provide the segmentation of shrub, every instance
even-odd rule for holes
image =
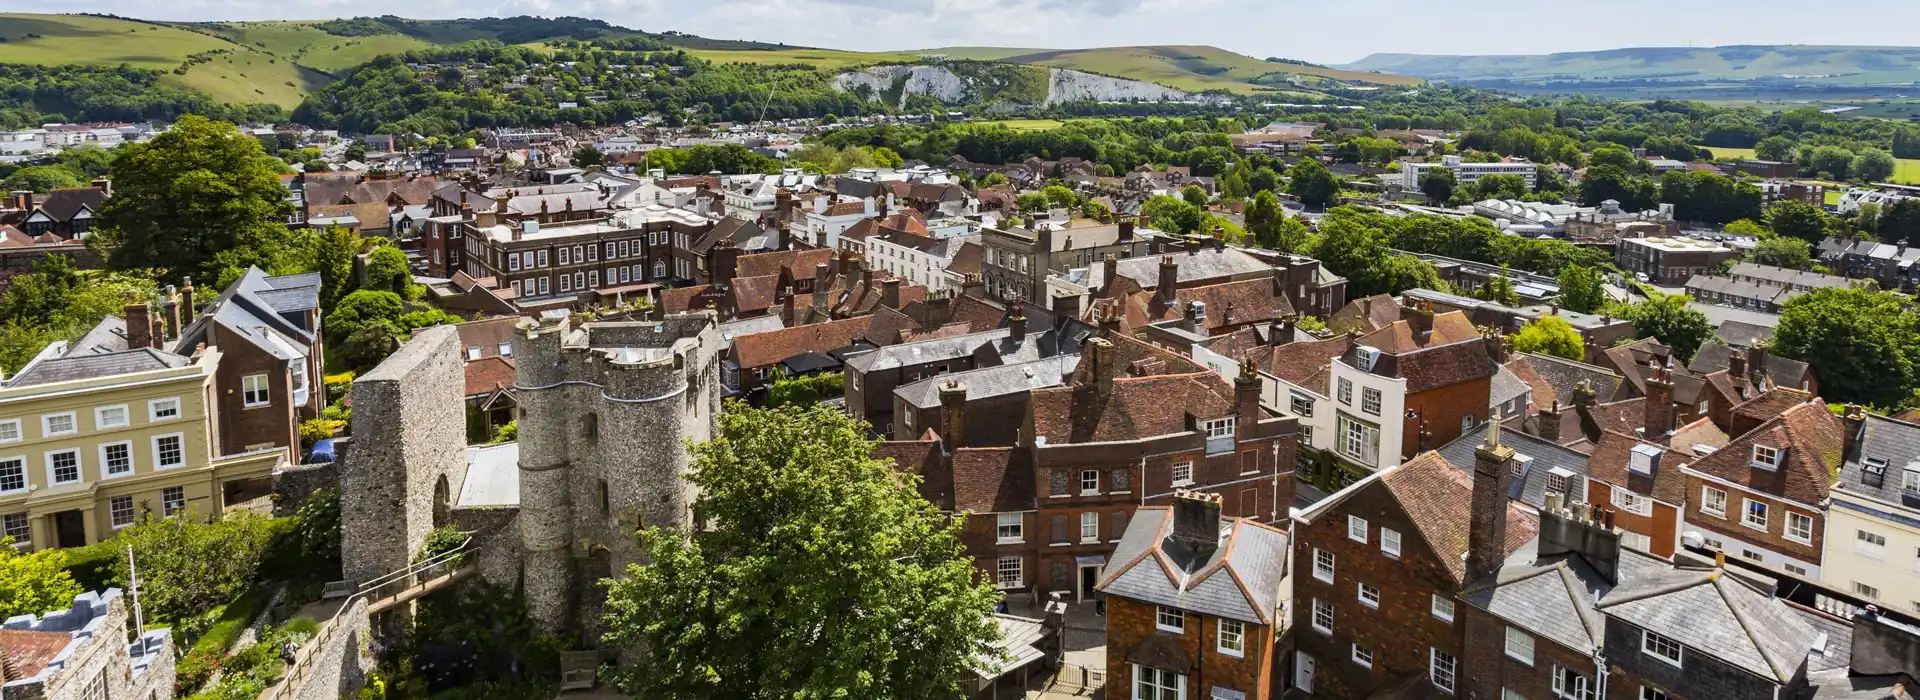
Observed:
[[[300,430],[303,449],[310,448],[320,440],[329,438],[346,427],[346,420],[330,420],[321,418],[304,421],[300,426]]]
[[[150,514],[139,523],[120,532],[113,541],[132,548],[139,563],[143,606],[152,619],[175,622],[203,614],[242,594],[254,578],[259,563],[276,527],[266,518],[250,514],[208,521],[183,516],[156,521]],[[129,579],[125,558],[115,558],[113,583],[124,588]]]
[[[123,563],[126,553],[123,543],[117,543],[112,539],[85,546],[63,549],[65,556],[64,567],[83,591],[98,591],[110,587],[116,563]]]
[[[426,537],[420,550],[416,555],[414,561],[418,562],[427,560],[444,553],[452,551],[460,547],[465,541],[467,536],[449,525],[436,528],[430,531]],[[464,555],[456,558],[449,562],[449,566],[458,567],[464,559]]]
[[[221,656],[197,648],[182,656],[176,664],[175,696],[186,697],[202,687],[220,666]]]

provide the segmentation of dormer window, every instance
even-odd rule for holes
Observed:
[[[1782,458],[1782,453],[1780,449],[1763,445],[1754,445],[1752,449],[1751,462],[1752,467],[1774,470],[1779,468]]]
[[[1658,466],[1663,451],[1658,446],[1646,444],[1638,444],[1631,450],[1630,459],[1630,470],[1634,473],[1644,475],[1651,475]]]
[[[1864,461],[1862,479],[1864,486],[1879,487],[1883,485],[1885,472],[1888,465],[1887,460],[1880,458],[1868,458]]]

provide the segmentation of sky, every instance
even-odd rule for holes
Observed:
[[[0,0],[0,11],[109,13],[148,19],[189,21],[329,18],[387,14],[424,18],[532,15],[592,17],[647,32],[673,30],[715,38],[744,39],[853,50],[893,50],[959,46],[1000,46],[1047,49],[1170,44],[1207,44],[1262,58],[1274,56],[1332,64],[1354,61],[1372,53],[1525,54],[1648,46],[1711,46],[1733,44],[1785,44],[1920,45],[1920,3],[1913,0],[1651,0],[1221,0],[414,0],[400,5],[387,0],[171,0],[156,5],[149,0]]]

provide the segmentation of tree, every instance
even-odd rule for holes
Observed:
[[[1729,223],[1722,228],[1722,232],[1731,235],[1758,238],[1772,232],[1752,219],[1741,219]]]
[[[0,186],[10,191],[16,190],[43,193],[56,189],[81,187],[85,184],[73,170],[63,165],[35,165],[21,168],[0,181]]]
[[[600,165],[605,163],[605,155],[592,145],[586,145],[574,150],[570,159],[573,166],[582,168]]]
[[[370,253],[367,267],[368,289],[395,292],[403,295],[413,280],[406,255],[398,248],[391,245],[383,245],[374,248]]]
[[[1891,409],[1911,399],[1916,381],[1916,362],[1920,362],[1920,314],[1911,306],[1911,299],[1895,292],[1848,288],[1821,288],[1790,300],[1785,306],[1773,339],[1773,350],[1783,356],[1807,362],[1820,380],[1823,398],[1832,401],[1858,403]]]
[[[1617,166],[1604,164],[1591,166],[1579,184],[1581,204],[1585,206],[1598,206],[1606,200],[1616,200],[1626,211],[1640,211],[1652,206],[1658,198],[1652,181],[1644,177],[1632,176],[1628,171]]]
[[[1509,306],[1518,306],[1519,299],[1507,267],[1503,266],[1499,274],[1491,278],[1474,293],[1474,297],[1482,300],[1489,301]]]
[[[1558,283],[1560,287],[1560,305],[1574,312],[1587,313],[1597,313],[1607,301],[1602,274],[1593,268],[1581,265],[1568,265],[1563,267],[1558,277]]]
[[[1653,296],[1644,302],[1627,306],[1618,314],[1633,323],[1637,338],[1654,338],[1671,349],[1683,361],[1690,360],[1700,345],[1715,334],[1716,326],[1701,312],[1688,306],[1692,299],[1687,295],[1653,292]]]
[[[1759,240],[1751,254],[1751,261],[1757,264],[1800,270],[1806,270],[1812,268],[1811,247],[1805,240],[1783,236],[1773,235],[1763,237]]]
[[[112,151],[115,194],[104,204],[99,232],[90,239],[105,253],[111,269],[155,268],[164,282],[177,283],[190,276],[202,280],[217,280],[225,267],[263,262],[284,247],[287,236],[285,222],[292,209],[269,155],[265,154],[256,140],[243,136],[234,126],[188,114],[175,123],[171,129],[148,142],[123,144]]]
[[[1248,182],[1250,189],[1255,192],[1265,191],[1270,192],[1279,192],[1280,180],[1278,173],[1271,167],[1264,166],[1255,169]]]
[[[1272,192],[1263,190],[1256,194],[1245,210],[1246,227],[1258,246],[1271,249],[1277,245],[1281,226],[1285,219],[1284,211],[1277,198]]]
[[[1004,174],[999,172],[990,172],[978,181],[978,187],[991,187],[993,186],[1007,184],[1008,180]]]
[[[1420,177],[1419,186],[1421,191],[1427,197],[1428,203],[1437,206],[1443,205],[1452,198],[1457,186],[1457,180],[1451,168],[1437,167],[1427,169]]]
[[[1826,236],[1826,213],[1818,206],[1798,200],[1782,200],[1768,207],[1763,218],[1768,228],[1775,234],[1800,240],[1810,244],[1816,244]]]
[[[721,414],[719,437],[695,448],[691,481],[699,490],[693,510],[714,525],[691,533],[677,526],[650,526],[639,535],[648,556],[608,583],[606,641],[636,651],[611,673],[615,684],[634,697],[719,698],[817,698],[832,697],[961,698],[971,668],[997,634],[990,614],[999,596],[975,568],[959,544],[962,518],[949,520],[916,493],[918,478],[872,456],[868,427],[841,412],[827,409],[757,409],[736,405]]]
[[[1875,221],[1875,229],[1879,238],[1886,242],[1905,241],[1909,246],[1920,245],[1920,199],[1912,198],[1895,200],[1881,207]]]
[[[1546,315],[1526,324],[1513,337],[1513,347],[1515,351],[1550,355],[1577,361],[1584,361],[1584,343],[1578,332],[1564,319],[1557,315]]]
[[[1830,177],[1834,179],[1847,179],[1854,155],[1850,150],[1836,146],[1824,145],[1802,150],[1800,156],[1804,165],[1823,177]]]
[[[321,305],[323,316],[331,313],[339,301],[351,291],[353,259],[361,247],[361,241],[353,231],[337,225],[320,230],[310,241],[315,271],[321,276]]]
[[[1206,216],[1203,210],[1182,199],[1168,195],[1162,195],[1150,199],[1141,206],[1141,214],[1150,227],[1169,233],[1180,234],[1187,234],[1197,232],[1205,220]]]
[[[1887,180],[1894,174],[1897,164],[1896,160],[1888,152],[1870,148],[1860,151],[1853,159],[1848,169],[1854,178],[1868,182],[1877,182]]]
[[[1481,200],[1491,199],[1516,200],[1525,197],[1528,192],[1524,178],[1518,175],[1502,174],[1485,175],[1475,182],[1476,199]]]
[[[104,148],[94,145],[83,145],[66,148],[56,156],[57,162],[70,170],[80,178],[88,179],[106,176],[109,172],[111,154]]]
[[[24,614],[39,615],[49,611],[71,607],[74,597],[83,592],[65,568],[66,553],[58,549],[32,553],[25,553],[15,549],[13,537],[0,538],[0,619]]]
[[[1188,185],[1181,190],[1181,198],[1189,204],[1201,209],[1205,209],[1208,205],[1210,198],[1206,191],[1197,185]]]
[[[1339,185],[1333,174],[1323,164],[1311,159],[1303,159],[1292,168],[1286,192],[1292,194],[1308,207],[1323,208],[1332,203],[1338,194]]]
[[[151,618],[177,623],[202,614],[232,599],[250,584],[273,531],[266,518],[246,513],[208,521],[191,513],[159,520],[147,511],[138,523],[119,532],[113,541],[123,548],[131,546],[139,574],[142,605]],[[125,555],[114,558],[113,582],[124,589],[130,579]]]
[[[1072,190],[1064,186],[1054,185],[1045,188],[1041,191],[1050,207],[1069,209],[1075,206],[1079,198]]]
[[[1787,162],[1793,160],[1795,145],[1790,139],[1784,136],[1777,135],[1763,139],[1755,145],[1757,159],[1778,162]]]

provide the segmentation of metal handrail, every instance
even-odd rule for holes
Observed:
[[[357,603],[378,599],[374,594],[392,583],[407,581],[416,575],[443,565],[473,550],[474,537],[470,534],[458,547],[381,576],[358,586],[356,592],[344,599],[338,613],[321,626],[312,639],[298,649],[280,681],[259,696],[257,700],[284,700],[292,695],[294,689],[312,670],[313,660],[339,630],[342,625],[340,618]]]

